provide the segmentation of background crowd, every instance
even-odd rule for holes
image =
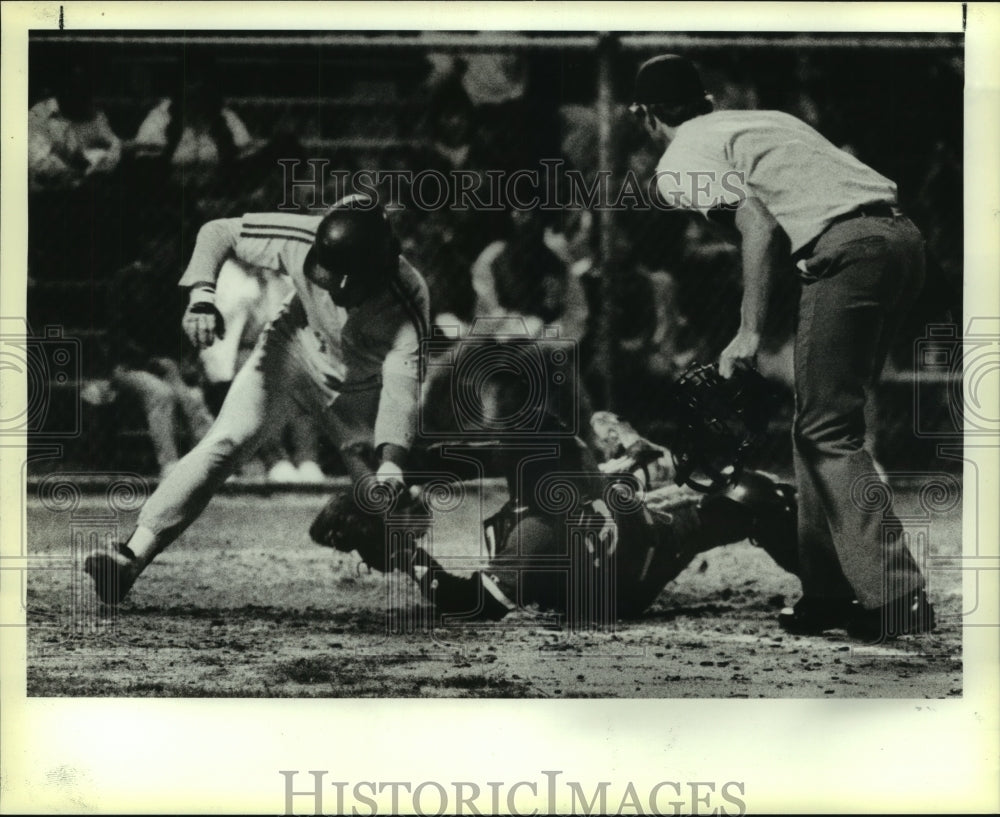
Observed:
[[[234,266],[226,270],[230,332],[225,346],[199,358],[179,331],[185,295],[176,287],[199,227],[208,219],[293,206],[306,213],[313,203],[308,186],[291,187],[279,160],[325,159],[337,170],[427,169],[514,172],[554,160],[592,180],[599,171],[596,56],[591,52],[556,47],[514,50],[294,46],[145,44],[140,39],[115,45],[33,41],[30,54],[28,319],[33,326],[59,325],[83,342],[84,433],[72,454],[90,466],[113,465],[163,473],[205,431],[224,396],[227,380],[287,291],[287,283],[267,272]],[[466,334],[479,316],[518,317],[535,335],[552,323],[578,345],[583,399],[593,408],[613,408],[653,439],[669,439],[668,401],[671,381],[690,361],[713,361],[738,324],[739,254],[695,215],[638,208],[617,211],[611,224],[586,208],[432,211],[405,205],[391,214],[405,253],[429,281],[435,323]],[[911,370],[913,340],[928,321],[961,320],[963,62],[957,49],[704,48],[686,52],[699,64],[718,108],[775,108],[794,114],[898,184],[902,204],[927,237],[931,276],[889,365],[890,373]],[[613,59],[612,190],[628,173],[647,180],[659,159],[625,109],[635,68],[647,53],[619,51]],[[294,417],[277,430],[256,468],[281,481],[314,480],[338,471],[335,455],[306,420]],[[790,274],[780,283],[761,368],[780,387],[790,381],[789,343],[798,292]],[[434,380],[427,386],[428,421],[447,428],[449,400],[436,398]],[[778,434],[773,459],[783,461],[785,442]]]

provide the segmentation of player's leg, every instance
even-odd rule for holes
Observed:
[[[666,585],[688,567],[697,555],[713,548],[747,540],[765,550],[779,566],[792,573],[797,573],[796,540],[796,513],[794,489],[763,473],[750,471],[744,473],[736,484],[718,493],[703,495],[675,487],[660,489],[647,496],[645,513],[618,516],[619,529],[618,570],[623,597],[622,615],[637,615],[652,603]]]
[[[779,615],[779,625],[787,631],[800,634],[815,633],[834,627],[842,627],[852,608],[855,598],[854,592],[841,567],[813,466],[810,460],[802,455],[798,433],[793,433],[793,463],[796,476],[798,508],[797,541],[798,574],[802,587],[803,596],[794,607],[785,608]]]
[[[879,373],[889,341],[900,318],[922,282],[922,266],[912,248],[912,235],[897,236],[893,230],[879,230],[877,222],[859,227],[861,235],[842,234],[831,275],[803,286],[796,360],[796,414],[794,434],[799,466],[800,504],[805,519],[816,520],[823,517],[828,525],[839,566],[863,609],[874,610],[922,590],[924,579],[900,536],[902,528],[891,507],[871,509],[857,492],[863,480],[874,478],[878,472],[865,445],[864,405],[869,391]],[[802,581],[805,594],[823,592],[832,582],[839,584],[828,553],[812,547],[818,533],[811,532],[812,540],[803,541]]]
[[[538,513],[523,507],[515,509],[508,503],[499,513],[487,521],[487,538],[496,544],[490,563],[490,571],[503,594],[519,608],[536,605],[543,609],[566,611],[569,570],[567,539],[564,523],[560,519]]]
[[[662,503],[658,509],[644,508],[642,512],[617,516],[619,531],[619,545],[615,555],[619,602],[619,616],[634,617],[645,611],[661,592],[665,586],[686,568],[697,554],[709,549],[715,545],[698,512],[699,497],[686,494],[675,497],[673,501]]]
[[[413,579],[419,587],[423,596],[434,605],[435,610],[453,620],[475,621],[480,620],[498,621],[515,609],[513,602],[503,593],[494,577],[483,571],[474,571],[470,576],[461,576],[447,570],[424,548],[418,545],[402,555],[399,560],[399,568]]]
[[[794,488],[762,472],[746,471],[735,484],[720,492],[704,495],[670,485],[647,494],[645,506],[629,513],[615,513],[620,537],[613,565],[618,596],[617,615],[623,617],[639,615],[653,602],[667,584],[681,573],[697,555],[713,548],[746,540],[766,551],[779,566],[794,574],[798,571],[796,526],[797,514]]]
[[[569,627],[611,626],[615,620],[641,614],[671,578],[680,573],[696,553],[711,547],[697,518],[697,497],[686,496],[682,502],[686,507],[676,515],[639,506],[627,513],[615,513],[618,530],[617,546],[613,554],[594,549],[592,536],[602,523],[601,515],[582,512],[559,515],[544,514],[522,506],[515,509],[509,503],[486,522],[487,543],[496,543],[489,569],[499,589],[518,607],[534,606],[564,615]]]
[[[92,554],[85,562],[85,571],[95,579],[98,595],[105,602],[116,603],[124,597],[138,576],[159,552],[168,546],[198,517],[219,487],[242,461],[251,456],[268,426],[286,413],[291,396],[283,386],[288,370],[296,365],[296,357],[290,353],[290,336],[280,317],[261,337],[252,355],[237,375],[215,422],[204,438],[172,469],[141,510],[136,529],[127,543],[112,551]]]
[[[667,583],[688,565],[695,554],[711,545],[698,536],[698,522],[683,513],[678,520],[671,514],[640,508],[628,514],[616,514],[618,541],[614,555],[596,552],[586,546],[586,535],[595,529],[583,514],[554,516],[523,508],[517,511],[507,506],[486,524],[500,540],[490,563],[490,572],[500,590],[519,608],[534,606],[563,615],[570,627],[611,626],[615,620],[640,615]],[[696,516],[696,500],[686,499],[692,517]]]

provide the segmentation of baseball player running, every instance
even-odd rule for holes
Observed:
[[[780,627],[801,634],[844,628],[857,638],[870,640],[931,630],[936,622],[919,567],[903,542],[902,527],[893,515],[869,512],[852,499],[852,485],[877,471],[865,444],[865,401],[882,368],[891,341],[925,279],[922,235],[898,208],[896,184],[833,145],[799,119],[778,111],[715,111],[695,67],[682,56],[662,55],[646,61],[638,71],[632,110],[663,152],[656,173],[657,189],[669,204],[698,212],[734,231],[742,253],[743,290],[740,329],[718,359],[725,378],[738,366],[755,365],[773,280],[779,269],[797,267],[802,285],[795,348],[794,460],[798,491],[802,600],[779,616]]]
[[[214,302],[217,273],[230,255],[247,264],[287,274],[295,287],[281,312],[264,330],[254,350],[234,380],[215,423],[200,443],[178,463],[145,504],[129,541],[90,554],[83,565],[103,603],[116,604],[123,599],[147,565],[197,518],[217,489],[243,460],[252,455],[268,428],[281,420],[294,402],[313,415],[337,444],[352,479],[369,476],[393,490],[401,490],[406,457],[415,435],[420,378],[419,351],[429,323],[428,291],[424,279],[402,256],[384,212],[368,197],[350,196],[336,203],[323,217],[273,212],[212,221],[201,228],[193,254],[179,285],[190,288],[190,302],[183,319],[184,331],[199,350],[211,345],[226,331]]]

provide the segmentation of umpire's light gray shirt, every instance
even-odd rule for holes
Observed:
[[[846,152],[840,150],[804,122],[780,111],[717,111],[688,120],[678,127],[676,135],[657,165],[657,186],[666,203],[686,209],[696,209],[706,213],[718,207],[736,207],[747,197],[756,197],[766,206],[789,237],[793,253],[819,235],[833,219],[867,204],[896,201],[896,185]]]

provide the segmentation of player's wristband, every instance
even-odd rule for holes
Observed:
[[[210,282],[198,282],[191,286],[189,298],[189,304],[202,303],[215,303],[215,284]]]

